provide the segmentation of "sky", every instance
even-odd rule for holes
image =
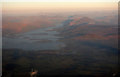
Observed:
[[[38,2],[38,1],[42,2],[40,1],[45,2],[118,2],[120,0],[0,0],[3,2],[14,2],[12,1],[17,2],[31,2],[32,1],[33,2]]]
[[[118,5],[117,1],[119,0],[24,0],[26,2],[23,2],[23,0],[7,0],[3,0],[2,7],[2,11],[5,13],[27,13],[42,12],[58,12],[65,11],[63,12],[68,11],[72,12],[77,11],[84,11],[95,10],[93,11],[98,10],[116,10],[118,9]],[[38,1],[40,2],[35,2]],[[13,2],[10,2],[11,1]],[[32,1],[34,2],[31,2]]]
[[[111,2],[98,2],[94,3],[96,2],[92,3],[86,2],[85,3],[77,2],[4,2],[3,5],[3,10],[9,11],[13,11],[17,10],[15,11],[22,10],[20,11],[27,10],[55,10],[59,9],[60,11],[60,9],[64,10],[68,9],[71,10],[75,10],[73,9],[78,10],[80,9],[81,10],[90,10],[88,9],[92,10],[91,9],[97,10],[102,9],[109,9],[109,10],[113,9],[117,9],[117,3]]]

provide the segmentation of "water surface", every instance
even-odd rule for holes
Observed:
[[[61,27],[63,25],[61,24],[59,25],[58,25],[54,27],[49,27],[35,30],[19,34],[18,34],[14,37],[3,37],[3,48],[10,49],[14,49],[15,47],[15,49],[30,50],[56,50],[61,48],[65,46],[65,45],[64,43],[59,41],[60,38],[63,38],[57,35],[59,35],[59,32],[58,32],[53,29]]]

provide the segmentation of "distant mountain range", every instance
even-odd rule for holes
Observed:
[[[117,16],[107,16],[92,18],[88,17],[76,16],[68,16],[67,18],[64,16],[17,16],[19,17],[14,16],[10,16],[6,17],[7,16],[3,17],[3,23],[2,27],[3,31],[3,36],[5,35],[14,34],[18,33],[25,32],[33,30],[40,28],[42,28],[54,26],[63,22],[63,27],[58,30],[60,30],[62,34],[66,35],[66,37],[75,38],[73,37],[77,38],[79,37],[80,39],[84,37],[89,39],[92,38],[100,39],[101,37],[101,39],[114,38],[114,35],[116,38],[116,34],[115,36],[117,29],[118,28],[114,28],[112,27],[117,27]],[[108,36],[109,34],[109,38]]]
[[[115,14],[115,16],[106,16],[93,18],[87,17],[82,17],[78,16],[80,17],[72,16],[67,19],[69,20],[64,21],[64,24],[67,25],[71,26],[76,25],[88,25],[86,24],[91,25],[117,25],[118,23],[118,18]]]
[[[13,34],[18,33],[25,32],[41,28],[51,27],[52,26],[56,26],[56,25],[61,23],[61,22],[65,20],[65,17],[59,16],[4,16],[3,19],[2,27],[4,35],[7,34]]]
[[[91,24],[95,24],[96,23],[95,20],[92,19],[87,17],[80,17],[76,18],[71,18],[66,21],[65,20],[65,25],[73,26],[74,25],[82,25]]]
[[[76,17],[72,16],[70,17],[65,21],[64,22],[64,27],[60,29],[59,29],[63,35],[67,38],[69,38],[77,40],[104,40],[113,39],[117,38],[117,17],[115,16],[107,16],[99,18],[94,19],[87,17]]]

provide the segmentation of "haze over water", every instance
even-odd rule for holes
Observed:
[[[25,33],[17,34],[13,37],[3,37],[3,48],[6,49],[16,49],[27,50],[31,51],[35,50],[33,51],[40,50],[54,50],[59,49],[65,46],[66,45],[58,40],[63,37],[58,36],[59,32],[55,31],[54,32],[54,28],[61,27],[61,25],[56,25],[55,27],[51,27],[40,29],[35,30],[31,31]]]

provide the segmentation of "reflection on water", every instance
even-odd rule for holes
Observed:
[[[3,48],[11,49],[12,48],[27,50],[53,50],[60,49],[60,48],[65,46],[65,45],[64,43],[59,41],[60,37],[61,38],[63,37],[57,36],[59,33],[59,32],[52,30],[55,28],[61,27],[63,25],[58,25],[55,27],[49,27],[47,28],[39,29],[32,31],[24,33],[19,34],[12,38],[13,37],[3,37]]]

